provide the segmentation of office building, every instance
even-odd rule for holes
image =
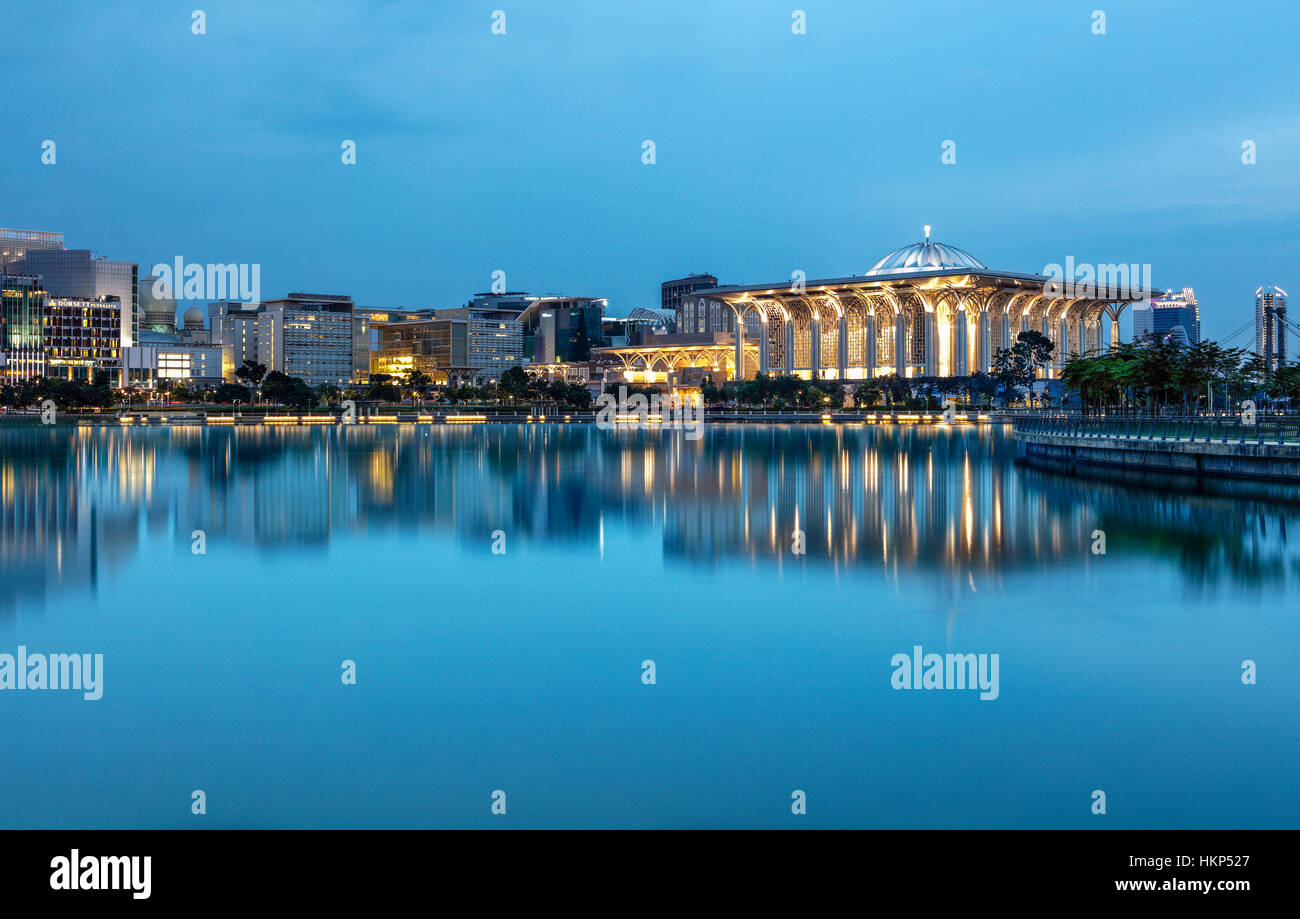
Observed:
[[[465,321],[466,364],[457,370],[468,370],[475,380],[498,379],[505,370],[528,363],[524,353],[524,328],[512,308],[464,308],[437,310],[433,312],[434,320]]]
[[[400,377],[413,368],[428,374],[436,384],[497,380],[506,369],[524,365],[522,324],[507,310],[481,310],[470,308],[435,310],[421,317],[384,323],[376,322],[378,349],[375,356],[375,372]]]
[[[708,274],[693,274],[682,278],[666,281],[661,284],[661,310],[672,313],[675,318],[675,331],[683,333],[730,331],[734,326],[734,314],[721,303],[697,295],[698,291],[718,287],[718,278]]]
[[[516,317],[523,313],[538,297],[530,295],[523,291],[508,291],[500,294],[486,293],[475,294],[467,307],[479,310],[510,312]]]
[[[354,320],[353,381],[366,382],[371,374],[381,372],[375,364],[379,348],[378,330],[381,325],[407,320],[432,317],[434,311],[430,309],[421,310],[353,305]]]
[[[9,264],[19,262],[24,258],[29,250],[62,250],[64,246],[63,233],[0,228],[0,273],[7,273]]]
[[[139,269],[137,263],[111,260],[85,249],[25,248],[23,257],[11,263],[12,272],[41,277],[44,289],[50,296],[88,300],[99,300],[105,297],[116,297],[120,305],[119,349],[133,344],[139,329]]]
[[[208,325],[211,344],[222,346],[227,355],[227,361],[236,370],[246,362],[267,364],[261,358],[259,346],[258,327],[260,304],[241,301],[223,300],[208,303]]]
[[[1185,288],[1180,292],[1171,291],[1161,296],[1154,296],[1147,303],[1136,305],[1133,311],[1134,340],[1147,336],[1162,341],[1175,341],[1183,345],[1194,345],[1200,342],[1199,309],[1193,288]]]
[[[536,363],[580,362],[589,360],[592,348],[604,347],[608,344],[603,327],[604,314],[608,304],[607,298],[546,296],[534,298],[518,316],[524,338],[524,356]]]
[[[278,371],[300,379],[313,387],[325,384],[346,385],[352,381],[357,339],[353,314],[353,301],[349,296],[310,294],[295,292],[285,297],[262,302],[258,321],[258,359],[269,371]],[[368,365],[369,330],[367,325],[364,342],[365,361]]]
[[[0,366],[0,378],[7,382],[43,376],[45,372],[44,338],[43,331],[46,295],[39,278],[19,275],[0,274]]]
[[[419,370],[437,384],[454,384],[474,375],[469,366],[469,323],[468,319],[397,318],[393,321],[373,323],[378,342],[373,371],[400,379],[412,370]]]
[[[215,388],[226,378],[233,376],[233,368],[229,367],[222,347],[218,345],[186,342],[176,335],[146,331],[141,333],[141,344],[124,350],[124,373],[129,383],[155,388],[163,381],[186,384],[192,388]]]

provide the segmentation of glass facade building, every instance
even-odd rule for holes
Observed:
[[[44,375],[45,364],[44,345],[44,320],[46,294],[37,277],[0,274],[0,365],[0,378],[9,381]]]
[[[559,361],[589,361],[591,348],[605,347],[609,343],[604,331],[604,315],[609,301],[604,298],[576,297],[548,297],[535,298],[518,317],[522,325],[524,356],[536,363],[550,364]]]
[[[452,383],[459,376],[472,376],[470,365],[470,319],[417,319],[374,324],[379,339],[374,372],[400,378],[413,368],[427,374],[436,384]]]
[[[1170,292],[1162,296],[1152,297],[1148,305],[1135,307],[1133,313],[1134,339],[1140,339],[1147,334],[1161,341],[1171,339],[1186,345],[1194,345],[1200,342],[1199,309],[1193,288],[1184,288],[1180,293]]]
[[[50,296],[91,300],[97,300],[104,297],[116,297],[121,305],[119,347],[128,347],[136,341],[139,330],[139,268],[136,263],[111,260],[87,250],[45,249],[27,249],[23,258],[14,263],[16,273],[40,276],[44,288]]]
[[[1287,294],[1280,287],[1258,287],[1256,294],[1256,353],[1263,359],[1266,372],[1271,372],[1287,362]]]

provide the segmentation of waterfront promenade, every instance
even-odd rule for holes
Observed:
[[[1300,415],[1260,415],[1250,423],[1238,416],[1201,416],[1177,418],[1123,417],[1021,417],[1014,420],[1012,433],[1030,464],[1052,468],[1080,464],[1196,475],[1300,482]]]
[[[64,422],[98,426],[198,425],[207,426],[372,424],[528,424],[543,423],[596,424],[600,412],[591,410],[578,411],[536,406],[516,408],[460,408],[440,407],[435,410],[398,409],[348,416],[341,412],[295,412],[276,407],[266,411],[220,412],[191,410],[183,408],[59,415]],[[696,416],[704,424],[1007,424],[1016,416],[1008,412],[959,411],[946,415],[941,411],[895,410],[845,410],[823,411],[791,410],[705,409]],[[644,416],[632,411],[615,413],[617,424],[669,424],[675,420],[666,412],[647,412]],[[5,415],[0,423],[39,423],[39,412]]]

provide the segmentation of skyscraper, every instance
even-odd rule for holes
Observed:
[[[1196,345],[1200,339],[1199,309],[1193,288],[1185,288],[1180,292],[1170,291],[1163,295],[1153,296],[1147,303],[1136,306],[1133,312],[1134,339],[1139,339],[1145,335],[1149,335],[1159,340],[1174,340],[1184,345]]]
[[[1287,326],[1286,315],[1287,297],[1286,292],[1275,286],[1257,288],[1256,295],[1256,353],[1263,359],[1265,372],[1269,373],[1286,363],[1286,344]]]

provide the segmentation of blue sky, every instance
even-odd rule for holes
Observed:
[[[1291,0],[1240,0],[1234,3],[993,0],[989,3],[720,2],[246,3],[195,0],[179,3],[6,3],[4,70],[8,118],[0,159],[0,226],[63,231],[68,245],[131,260],[259,263],[264,297],[296,290],[348,293],[365,305],[454,306],[489,286],[493,270],[504,270],[511,289],[610,297],[612,314],[658,304],[660,280],[706,270],[733,284],[856,274],[933,224],[933,238],[968,250],[991,267],[1030,272],[1063,261],[1150,263],[1156,287],[1196,287],[1206,336],[1222,338],[1253,316],[1253,292],[1261,283],[1300,288],[1300,61],[1300,11]],[[357,164],[340,163],[341,143],[356,141]],[[807,35],[791,33],[793,9],[806,12]],[[939,162],[944,140],[957,142],[955,165]],[[195,7],[206,12],[206,35],[190,32]],[[57,164],[40,163],[45,139],[57,143]],[[1106,35],[1092,34],[1092,10],[1106,13]],[[506,13],[506,35],[492,34],[493,9]],[[655,141],[657,163],[642,164],[642,141]],[[1241,163],[1245,140],[1256,143],[1256,165]]]

